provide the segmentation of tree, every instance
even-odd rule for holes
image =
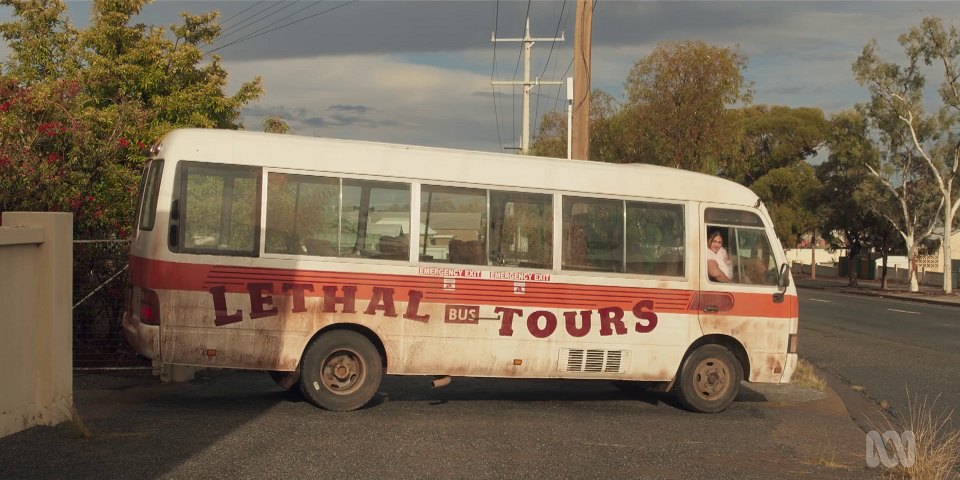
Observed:
[[[815,198],[820,187],[813,168],[807,162],[824,143],[827,133],[827,123],[821,110],[812,108],[799,108],[760,105],[743,108],[744,134],[740,153],[734,162],[729,163],[722,175],[750,187],[763,201],[771,213],[777,234],[783,244],[789,246],[797,245],[805,234],[816,231]]]
[[[906,144],[912,154],[929,169],[931,181],[942,197],[942,220],[944,231],[943,251],[944,273],[943,290],[948,293],[952,290],[950,233],[960,204],[960,193],[954,184],[960,165],[960,72],[960,35],[954,25],[947,30],[939,17],[927,17],[907,34],[901,35],[898,39],[907,57],[907,64],[903,66],[882,60],[877,53],[877,44],[874,39],[866,45],[853,67],[857,82],[867,86],[871,95],[871,109],[879,115],[893,117],[906,131]],[[923,107],[925,79],[920,63],[930,66],[935,62],[943,69],[944,79],[938,90],[942,105],[936,115],[925,115]]]
[[[934,229],[944,203],[942,197],[938,200],[929,170],[923,165],[909,139],[911,133],[899,119],[897,112],[889,108],[887,103],[877,97],[868,105],[861,105],[859,115],[868,119],[866,124],[877,130],[879,146],[876,157],[863,157],[863,166],[868,170],[875,181],[863,182],[854,193],[859,204],[865,205],[876,214],[888,220],[903,238],[910,266],[910,291],[919,291],[916,273],[916,259],[921,243]],[[866,132],[857,132],[856,135],[868,136]]]
[[[616,124],[618,112],[618,108],[612,96],[600,90],[591,91],[590,117],[590,138],[591,159],[616,163],[617,153],[609,150],[618,149],[619,144],[614,137],[617,128]],[[558,158],[567,158],[567,133],[568,127],[566,114],[561,112],[548,112],[542,116],[537,135],[531,147],[531,154],[535,155]]]
[[[262,123],[263,131],[269,133],[285,134],[292,133],[292,130],[286,122],[278,115],[271,115],[264,119]]]
[[[658,44],[652,53],[635,64],[624,84],[628,99],[625,115],[635,117],[639,126],[636,139],[651,146],[652,156],[628,160],[660,164],[713,174],[724,171],[738,154],[743,125],[740,111],[727,108],[751,99],[750,84],[742,77],[748,61],[736,47],[717,47],[698,40]],[[633,153],[647,153],[647,149],[635,148]]]
[[[183,14],[184,23],[170,28],[170,38],[162,28],[129,23],[147,1],[141,0],[95,0],[89,28],[77,30],[66,19],[62,0],[0,0],[1,5],[13,6],[13,21],[0,25],[0,31],[11,47],[11,53],[0,69],[0,210],[45,210],[73,212],[76,236],[90,238],[123,237],[130,233],[135,192],[147,147],[175,127],[203,127],[238,128],[241,108],[263,93],[258,80],[242,84],[232,97],[224,93],[227,75],[216,56],[205,60],[200,47],[213,41],[219,33],[215,13],[200,15]]]
[[[798,245],[803,235],[815,230],[816,218],[809,206],[820,185],[815,175],[814,168],[805,162],[796,162],[791,165],[773,169],[761,178],[750,187],[763,201],[774,221],[774,229],[782,244],[788,247]]]
[[[879,215],[875,203],[864,191],[885,193],[876,185],[868,185],[878,180],[873,178],[867,166],[877,164],[879,153],[870,138],[868,120],[859,112],[852,110],[838,113],[831,117],[829,132],[826,142],[830,153],[827,160],[816,167],[816,174],[822,186],[817,199],[818,228],[829,242],[832,249],[846,249],[849,258],[858,258],[861,251],[871,246],[890,245],[891,241],[885,241],[889,231],[888,222]],[[848,285],[857,286],[857,271],[852,265],[848,270]]]
[[[742,153],[737,164],[730,166],[725,176],[749,186],[772,170],[805,161],[814,156],[825,141],[828,134],[828,124],[822,111],[816,108],[759,105],[743,108],[744,128],[744,139],[742,143]]]

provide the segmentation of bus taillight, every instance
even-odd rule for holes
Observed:
[[[157,293],[152,290],[141,288],[139,316],[141,324],[152,325],[160,325],[159,306],[159,299]]]

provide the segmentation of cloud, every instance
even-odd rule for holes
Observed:
[[[411,63],[393,55],[340,55],[322,57],[233,62],[224,62],[233,85],[267,71],[263,78],[266,95],[261,101],[243,110],[247,128],[255,128],[266,115],[278,114],[299,134],[442,146],[470,146],[487,150],[500,150],[489,92],[489,77],[465,71]],[[489,94],[485,97],[476,93],[484,90]]]
[[[219,10],[225,34],[208,51],[216,49],[230,75],[228,90],[261,75],[267,92],[260,102],[243,109],[246,127],[257,130],[264,117],[278,114],[299,134],[500,151],[519,142],[521,89],[507,86],[491,87],[490,80],[519,80],[523,76],[519,42],[490,42],[493,31],[499,39],[522,37],[528,1],[360,1],[323,13],[341,2],[172,1],[160,0],[146,6],[135,21],[150,25],[181,24],[179,12]],[[818,107],[832,113],[866,99],[867,91],[853,80],[851,65],[868,40],[877,38],[883,57],[897,61],[903,53],[895,39],[927,15],[938,15],[956,24],[956,2],[815,2],[759,1],[736,2],[612,1],[597,2],[594,13],[591,87],[622,98],[624,80],[632,66],[660,42],[690,39],[738,47],[750,59],[746,77],[755,83],[755,103]],[[532,76],[551,81],[572,75],[575,2],[530,1],[531,35],[547,39],[565,33],[566,42],[539,41],[533,46]],[[565,109],[565,88],[543,84],[534,90],[533,119],[548,111]],[[90,2],[67,2],[73,23],[83,28],[89,19]],[[0,23],[9,17],[10,7],[0,7]],[[8,47],[0,41],[0,54],[6,59]]]

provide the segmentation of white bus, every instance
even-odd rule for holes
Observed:
[[[683,406],[699,412],[720,412],[735,399],[742,381],[788,383],[797,364],[798,299],[769,215],[756,195],[741,185],[702,174],[650,165],[605,163],[234,131],[188,129],[172,131],[156,144],[145,167],[129,260],[130,288],[123,324],[128,341],[161,370],[172,365],[268,370],[282,386],[299,388],[312,404],[337,411],[357,409],[374,397],[383,374],[488,377],[589,379],[612,381],[624,388],[655,385],[675,391]],[[724,244],[711,258],[722,258],[726,272],[721,282],[707,274],[718,266],[708,261],[708,237]]]

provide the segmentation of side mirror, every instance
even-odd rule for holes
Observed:
[[[785,262],[780,268],[778,280],[778,286],[781,291],[785,292],[787,288],[790,284],[790,273],[788,270],[788,266]]]

